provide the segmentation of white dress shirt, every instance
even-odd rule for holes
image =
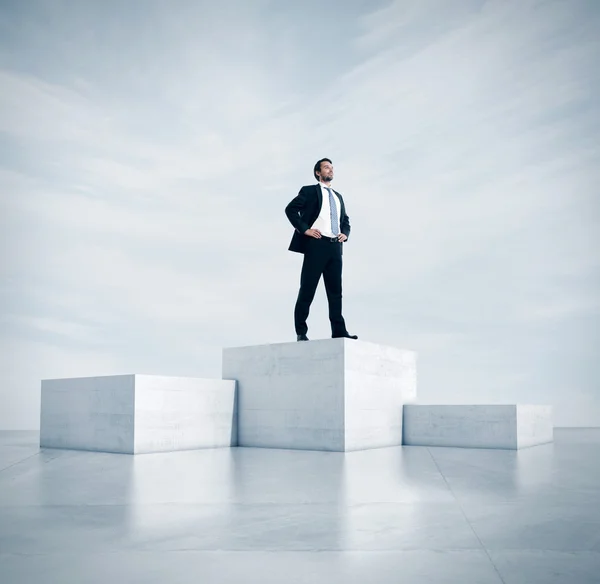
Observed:
[[[331,227],[330,205],[329,198],[329,192],[326,186],[321,182],[319,182],[322,193],[322,206],[318,217],[310,228],[313,229],[318,229],[324,237],[337,237],[333,233]],[[332,194],[336,205],[337,213],[337,221],[338,233],[341,233],[340,226],[340,222],[341,206],[339,198],[336,193],[332,190]]]

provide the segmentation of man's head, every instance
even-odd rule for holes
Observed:
[[[319,181],[327,183],[333,180],[333,166],[331,160],[327,158],[323,158],[316,163],[313,171],[315,178]]]

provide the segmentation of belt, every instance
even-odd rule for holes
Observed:
[[[321,238],[310,238],[315,240],[320,241],[318,240],[329,242],[339,242],[336,235],[336,237],[321,236]]]

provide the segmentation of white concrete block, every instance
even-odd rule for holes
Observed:
[[[544,405],[524,405],[520,404],[502,405],[435,405],[411,404],[404,407],[404,445],[507,449],[515,449],[547,443],[553,441],[552,407]]]
[[[402,405],[416,401],[416,352],[356,340],[342,339],[316,340],[223,349],[222,378],[238,381],[238,446],[339,451],[357,450],[402,444]]]
[[[553,415],[552,406],[545,405],[530,405],[520,404],[516,406],[517,410],[517,448],[523,448],[551,442],[553,441]]]
[[[235,381],[161,376],[135,375],[135,453],[183,450],[199,448],[225,447],[237,445],[237,421],[235,411]]]
[[[236,382],[232,381],[182,377],[131,374],[91,377],[43,380],[41,390],[40,447],[101,451],[131,454],[231,446],[237,442]]]

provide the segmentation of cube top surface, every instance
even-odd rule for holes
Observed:
[[[131,378],[135,379],[142,378],[177,380],[187,380],[208,381],[212,382],[217,381],[221,381],[213,378],[188,376],[177,376],[162,374],[132,373],[126,374],[111,374],[71,377],[51,378],[41,379],[42,383],[49,381],[65,381],[84,380],[107,379],[115,379],[115,380]]]
[[[290,341],[278,343],[269,343],[254,345],[248,345],[224,347],[222,352],[237,350],[264,349],[276,349],[280,347],[295,347],[301,350],[309,350],[312,348],[321,348],[334,346],[336,348],[349,346],[376,347],[380,349],[384,348],[389,350],[407,352],[417,354],[414,350],[405,349],[405,348],[386,345],[358,339],[336,338],[326,338],[322,339],[312,339],[309,341]]]
[[[471,407],[474,408],[504,408],[508,407],[515,408],[549,408],[553,407],[546,404],[518,403],[480,403],[468,402],[460,403],[455,403],[448,404],[430,403],[420,403],[410,404],[410,407],[416,408],[420,407],[425,408],[454,409]]]

